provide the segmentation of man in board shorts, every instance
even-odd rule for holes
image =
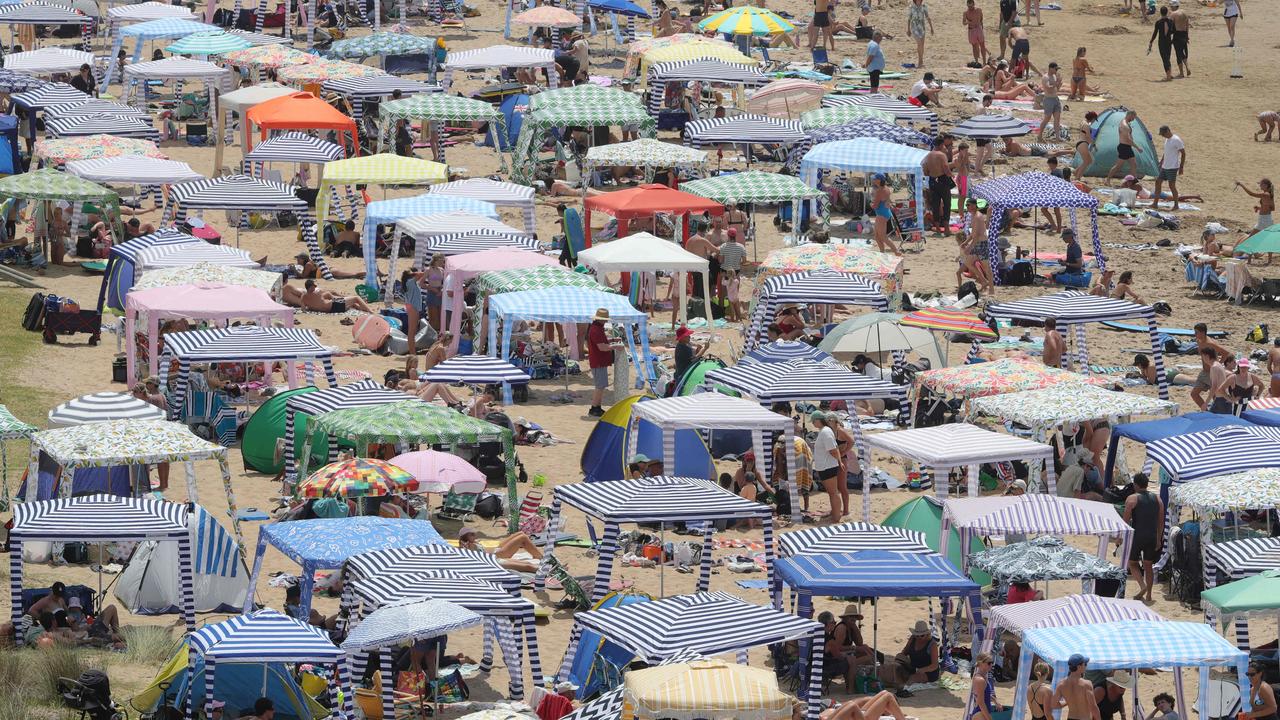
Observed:
[[[1117,128],[1118,135],[1116,150],[1116,160],[1106,177],[1106,182],[1110,183],[1119,170],[1126,165],[1130,166],[1127,174],[1131,174],[1136,177],[1140,176],[1135,152],[1141,152],[1141,148],[1134,147],[1132,123],[1136,118],[1136,111],[1129,110]]]

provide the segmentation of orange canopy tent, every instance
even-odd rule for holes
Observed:
[[[591,247],[591,214],[593,210],[603,212],[616,218],[620,224],[633,218],[649,217],[661,212],[686,217],[690,214],[707,212],[717,216],[723,214],[724,206],[717,202],[660,184],[644,184],[631,189],[617,191],[589,197],[584,200],[584,211],[585,246]],[[621,226],[617,236],[622,237],[629,234]]]
[[[244,150],[247,154],[252,148],[252,126],[259,126],[261,139],[266,140],[269,130],[333,130],[350,133],[352,150],[351,157],[359,154],[359,143],[356,124],[354,120],[311,93],[299,92],[271,99],[253,106],[246,111]]]

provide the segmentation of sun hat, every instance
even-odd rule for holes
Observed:
[[[1111,676],[1107,678],[1107,681],[1118,686],[1126,688],[1132,687],[1132,677],[1128,671],[1122,669],[1114,672]]]
[[[580,687],[567,680],[558,682],[554,686],[555,692],[560,693],[571,691],[577,691]]]
[[[695,333],[687,327],[682,325],[678,328],[676,332],[676,337],[678,341],[691,336]]]
[[[927,622],[923,620],[918,620],[912,629],[910,634],[914,637],[919,637],[928,635],[932,632]]]
[[[469,536],[474,536],[478,535],[477,530],[474,528],[465,526],[460,528],[458,532],[458,536],[459,540],[464,539]]]
[[[853,617],[861,620],[864,617],[860,610],[859,606],[856,604],[848,604],[841,614],[841,617]]]
[[[607,308],[598,308],[593,318],[593,321],[608,321],[610,316]]]

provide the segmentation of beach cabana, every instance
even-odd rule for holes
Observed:
[[[822,270],[815,270],[773,276],[764,281],[757,290],[750,322],[745,331],[744,347],[749,350],[767,342],[767,326],[773,321],[782,305],[792,303],[827,305],[858,305],[871,307],[880,312],[888,312],[890,302],[877,282],[856,274]]]
[[[578,255],[578,262],[601,276],[611,272],[622,273],[666,273],[672,275],[678,291],[679,318],[682,323],[687,319],[686,278],[689,273],[700,273],[704,297],[711,297],[708,275],[708,260],[684,249],[674,242],[662,239],[646,232],[640,232],[603,244],[584,249]],[[706,317],[710,323],[710,311],[708,306]]]
[[[707,86],[725,85],[733,86],[734,106],[741,107],[744,101],[743,88],[762,86],[769,82],[771,78],[763,73],[756,64],[740,64],[712,58],[659,63],[650,66],[647,75],[649,113],[656,116],[662,107],[663,93],[667,83],[680,83],[697,82]]]
[[[303,89],[313,86],[322,86],[324,82],[338,79],[381,75],[386,74],[379,69],[366,65],[342,61],[317,58],[314,62],[289,64],[281,67],[276,71],[276,78],[281,83]]]
[[[310,418],[335,410],[362,407],[372,407],[404,402],[408,399],[404,393],[386,388],[372,378],[349,384],[302,393],[291,394],[285,401],[285,449],[284,454],[285,480],[292,483],[300,474],[297,469],[296,440],[299,433],[306,435]],[[338,449],[336,443],[328,443],[328,463],[338,461]],[[304,417],[298,418],[300,412]]]
[[[148,186],[177,184],[205,179],[205,177],[192,169],[190,165],[184,162],[140,156],[115,158],[101,158],[66,162],[66,171],[84,179],[99,183]]]
[[[30,141],[35,142],[37,130],[37,113],[51,106],[61,104],[65,105],[83,102],[92,97],[65,83],[55,82],[46,84],[12,95],[13,113],[16,115],[26,113],[26,136]],[[14,56],[8,55],[5,62],[11,64]]]
[[[456,352],[459,346],[462,317],[465,307],[462,289],[467,282],[484,272],[525,269],[558,265],[556,259],[546,255],[522,250],[499,249],[464,254],[447,257],[444,270],[445,274],[442,297],[442,324],[453,333],[453,341],[449,349],[450,354]]]
[[[573,635],[560,675],[564,675],[577,652],[595,652],[594,648],[583,648],[577,641],[583,630],[593,631],[645,662],[657,663],[677,653],[690,651],[709,656],[734,651],[745,652],[748,648],[794,640],[810,641],[811,645],[809,665],[810,679],[807,691],[800,694],[808,700],[808,720],[815,720],[821,707],[821,694],[824,630],[819,623],[766,606],[753,604],[724,592],[700,592],[641,603],[636,603],[594,610],[576,615]]]
[[[491,203],[496,206],[518,208],[522,215],[525,231],[531,234],[536,233],[535,211],[535,192],[532,187],[485,178],[471,178],[435,185],[430,188],[427,193],[470,198]]]
[[[825,171],[896,174],[907,175],[916,205],[916,228],[924,228],[924,200],[925,176],[920,165],[929,151],[868,137],[861,137],[856,139],[828,142],[817,145],[803,156],[800,165],[800,176],[809,187],[818,188],[820,174]]]
[[[203,83],[207,92],[216,85],[220,90],[230,92],[233,88],[233,80],[231,71],[211,62],[178,56],[172,56],[165,59],[126,65],[123,71],[122,82],[127,88],[125,101],[136,103],[140,108],[145,102],[146,92],[138,93],[139,87],[148,88],[148,81],[179,81],[199,81]]]
[[[109,57],[116,58],[122,50],[126,39],[132,39],[134,43],[133,51],[130,57],[130,63],[138,63],[143,57],[144,43],[157,40],[176,40],[192,34],[220,30],[217,26],[199,22],[189,17],[167,16],[153,18],[114,29],[114,41]],[[116,63],[107,63],[106,71],[100,85],[105,88],[110,84],[116,69]],[[114,9],[122,10],[129,6]]]
[[[417,544],[406,544],[390,546],[384,549],[365,551],[351,555],[345,566],[346,578],[356,584],[373,581],[378,584],[393,583],[399,584],[402,577],[406,583],[423,575],[442,578],[461,577],[496,584],[513,597],[521,597],[521,576],[503,568],[494,554],[479,550],[468,550],[456,548],[446,542]]]
[[[98,10],[95,5],[91,16],[80,10],[66,5],[36,1],[8,4],[0,10],[0,25],[6,25],[10,27],[17,25],[42,26],[47,28],[51,26],[76,25],[80,26],[82,41],[85,47],[91,47],[94,27],[97,21]]]
[[[394,132],[397,121],[401,119],[423,121],[431,124],[424,128],[432,139],[434,159],[439,162],[444,162],[444,147],[435,139],[441,122],[463,123],[488,122],[488,135],[493,140],[495,149],[500,147],[497,139],[506,137],[505,117],[498,108],[482,100],[441,93],[421,93],[405,98],[382,103],[379,109],[379,147],[383,149]],[[499,149],[500,172],[506,169]]]
[[[51,409],[48,414],[48,426],[53,429],[124,420],[165,421],[165,413],[155,406],[126,393],[102,392],[74,398]],[[93,493],[103,493],[123,497],[135,496],[133,467],[81,467],[72,472],[72,494],[76,496]],[[17,498],[24,501],[51,499],[58,494],[59,467],[46,456],[42,456],[40,472],[37,477],[27,477],[19,488]],[[0,459],[5,475],[5,491],[0,500],[5,500],[9,497],[7,489],[7,455],[2,440],[7,439],[27,439],[36,428],[17,421],[0,406]],[[138,472],[138,484],[145,482],[143,473]]]
[[[478,215],[498,221],[500,217],[495,206],[491,203],[470,198],[426,193],[410,197],[376,201],[367,204],[365,208],[365,219],[361,239],[366,272],[365,283],[376,287],[377,263],[376,254],[377,226],[381,224],[392,224],[408,218],[460,211]],[[388,275],[394,278],[399,252],[400,233],[395,233],[392,242],[391,254],[388,263]]]
[[[98,312],[102,312],[104,307],[117,311],[123,311],[125,298],[128,291],[134,284],[141,273],[139,258],[141,252],[144,248],[186,245],[195,246],[208,244],[203,241],[171,228],[164,228],[153,233],[112,245],[108,257],[97,305]]]
[[[108,30],[107,37],[114,37],[117,26],[163,19],[178,19],[195,21],[196,17],[190,10],[183,6],[177,6],[162,2],[149,1],[136,4],[112,7],[107,10]]]
[[[1012,705],[1012,720],[1024,720],[1031,669],[1037,656],[1050,665],[1054,679],[1068,676],[1068,659],[1073,653],[1088,657],[1090,670],[1127,669],[1135,679],[1142,676],[1136,671],[1142,668],[1168,668],[1173,670],[1180,715],[1189,716],[1182,690],[1181,670],[1188,667],[1198,670],[1199,687],[1197,711],[1200,717],[1208,717],[1210,668],[1223,666],[1235,669],[1242,699],[1249,697],[1249,681],[1246,675],[1248,654],[1235,648],[1203,623],[1132,620],[1119,622],[1029,629],[1024,631],[1015,696]],[[1137,717],[1140,689],[1135,685],[1129,694],[1133,705],[1133,714]]]
[[[558,487],[554,490],[544,558],[554,556],[555,548],[550,539],[556,537],[564,523],[562,512],[565,504],[603,522],[603,534],[596,548],[598,555],[595,577],[592,584],[591,605],[595,606],[609,591],[621,525],[632,523],[704,523],[703,544],[697,591],[704,592],[709,588],[713,550],[714,521],[754,519],[763,522],[765,567],[772,587],[775,556],[772,511],[769,506],[746,499],[724,489],[709,479],[678,477],[647,477],[642,479],[613,482],[578,483]],[[535,586],[541,590],[546,578],[541,570],[535,580]],[[550,567],[544,560],[542,569]]]
[[[165,356],[178,361],[178,374],[171,414],[181,419],[186,408],[189,378],[194,363],[243,362],[268,364],[279,361],[284,363],[289,387],[298,387],[296,362],[310,363],[318,361],[323,365],[330,388],[337,385],[332,363],[333,349],[322,344],[314,331],[307,329],[252,326],[233,327],[170,333],[165,336]]]
[[[282,288],[282,274],[259,270],[248,269],[229,264],[222,264],[205,261],[147,270],[132,288],[138,290],[206,283],[234,286],[259,290],[266,293],[278,302],[281,298]]]
[[[797,172],[804,156],[815,146],[824,143],[867,137],[893,143],[927,149],[932,147],[933,141],[931,137],[912,129],[883,120],[872,118],[862,118],[848,123],[806,130],[804,139],[793,144],[790,148],[784,164],[785,168],[792,172]]]
[[[611,292],[573,287],[549,287],[537,289],[491,295],[488,299],[488,354],[504,359],[510,358],[512,333],[517,320],[562,323],[590,323],[599,309],[603,308],[609,311],[609,322],[627,326],[629,331],[623,333],[629,354],[636,368],[638,381],[652,386],[655,380],[645,359],[650,355],[647,325],[648,315],[631,305],[626,297]],[[638,350],[629,326],[635,326],[640,341]],[[509,405],[512,401],[509,388],[505,388],[503,403]],[[502,323],[501,345],[498,344],[498,323]],[[571,336],[570,345],[576,344]]]
[[[946,555],[952,529],[958,531],[961,549],[968,549],[972,538],[987,535],[1003,535],[1008,533],[1097,536],[1098,540],[1098,557],[1104,560],[1113,541],[1120,540],[1120,557],[1128,558],[1134,532],[1110,503],[1040,494],[1026,494],[990,497],[948,498],[943,505],[941,554]],[[968,552],[962,554],[963,570],[968,568]]]
[[[586,230],[586,247],[591,248],[591,215],[593,211],[602,212],[617,219],[620,226],[633,219],[651,217],[659,213],[681,216],[705,213],[719,216],[724,213],[724,205],[700,196],[673,189],[665,185],[655,184],[644,184],[633,188],[611,192],[585,198],[583,225]]]
[[[752,153],[748,150],[752,144],[788,145],[801,141],[806,135],[799,122],[760,115],[745,113],[729,117],[695,120],[686,124],[683,133],[684,144],[698,150],[708,146],[741,145],[747,146],[743,152],[749,163]]]
[[[820,103],[825,107],[849,106],[870,108],[890,113],[896,120],[905,121],[908,126],[924,125],[922,132],[928,132],[930,136],[938,134],[938,115],[929,109],[883,93],[875,93],[866,95],[848,95],[826,94]]]
[[[88,63],[92,66],[95,62],[92,53],[59,47],[47,47],[28,51],[9,54],[5,58],[5,69],[10,71],[46,76],[76,73],[81,65]]]
[[[1095,196],[1082,191],[1070,182],[1043,172],[1033,171],[989,180],[972,186],[971,195],[988,203],[991,228],[988,232],[988,256],[993,270],[999,269],[1001,261],[998,241],[1005,213],[1013,209],[1040,208],[1065,208],[1070,210],[1071,230],[1077,231],[1076,209],[1087,209],[1090,215],[1092,247],[1099,270],[1106,270],[1106,262],[1098,226],[1099,199]]]
[[[163,320],[178,318],[212,321],[223,325],[234,319],[250,319],[263,326],[279,322],[288,328],[294,324],[294,309],[276,302],[265,292],[255,289],[217,284],[201,283],[129,292],[125,305],[125,338],[134,338],[138,321],[144,316],[147,324],[146,334],[148,346],[148,375],[156,375],[159,370],[159,326]],[[126,342],[127,377],[131,379],[139,377],[136,366],[136,342]]]
[[[1246,425],[1224,425],[1211,429],[1168,437],[1150,442],[1147,446],[1148,457],[1160,466],[1174,484],[1189,482],[1209,477],[1258,469],[1280,467],[1280,428]]]
[[[46,130],[49,137],[59,139],[100,135],[130,138],[159,139],[159,133],[148,119],[124,115],[98,114],[100,115],[79,115],[56,118],[46,118]]]
[[[437,93],[442,91],[441,86],[392,75],[371,75],[367,76],[334,79],[325,81],[322,86],[323,90],[337,95],[351,102],[352,117],[358,124],[362,122],[364,116],[366,103],[374,101],[384,101],[398,91],[404,98],[421,93]]]
[[[1280,568],[1280,537],[1257,537],[1203,544],[1203,575],[1205,591],[1202,597],[1223,582],[1232,583]],[[1248,648],[1248,616],[1235,619],[1236,646],[1242,648]]]
[[[253,566],[246,594],[244,612],[249,613],[254,606],[254,594],[268,547],[273,547],[301,568],[301,594],[299,605],[303,613],[310,611],[314,587],[314,577],[317,571],[340,569],[349,558],[361,553],[392,548],[445,543],[431,523],[407,519],[396,519],[366,516],[343,518],[317,518],[300,522],[271,523],[260,527]]]
[[[198,658],[204,661],[204,696],[202,700],[202,717],[212,717],[213,702],[220,696],[216,686],[218,665],[245,663],[310,663],[333,668],[334,683],[326,688],[334,718],[353,719],[353,690],[345,652],[332,643],[324,630],[269,608],[264,608],[217,623],[206,625],[190,635],[187,674],[192,674]],[[195,718],[195,693],[187,692],[186,719]],[[335,695],[342,695],[340,706]]]
[[[706,174],[707,152],[651,138],[642,138],[628,142],[589,147],[583,161],[584,168],[591,169],[602,167],[633,167],[645,170],[645,183],[652,182],[655,168],[674,168]]]
[[[572,287],[611,293],[611,289],[601,284],[588,274],[575,272],[556,265],[538,264],[508,269],[481,272],[474,277],[469,289],[476,296],[472,312],[472,326],[475,330],[475,352],[482,352],[490,346],[487,342],[489,316],[486,310],[489,298],[505,293],[557,287]],[[576,337],[576,324],[564,326],[566,337]],[[573,340],[569,344],[571,353],[576,353],[577,343]]]
[[[427,235],[423,242],[415,244],[415,266],[422,267],[431,256],[438,255],[450,256],[499,249],[523,250],[536,252],[542,248],[541,244],[530,235],[521,231],[511,232],[496,230],[480,229],[442,235],[433,233]],[[414,217],[397,224],[397,230],[401,227],[415,227]],[[416,237],[410,233],[403,233],[412,237],[417,241]]]
[[[620,90],[592,85],[583,85],[543,92],[531,96],[528,110],[522,117],[519,132],[512,155],[512,180],[519,183],[532,182],[538,152],[548,132],[558,128],[634,127],[640,135],[650,138],[656,137],[656,122],[635,96]]]
[[[0,197],[31,201],[34,206],[34,222],[37,238],[45,238],[48,234],[48,214],[50,210],[44,206],[46,202],[66,201],[72,206],[69,227],[77,233],[86,217],[82,210],[84,203],[90,203],[102,209],[118,238],[122,233],[119,212],[119,195],[110,189],[67,173],[47,168],[43,168],[0,178]]]
[[[444,91],[448,92],[455,71],[476,71],[527,68],[546,70],[548,78],[547,87],[554,88],[559,86],[558,76],[553,50],[511,45],[497,45],[484,48],[449,52],[443,66],[445,72],[441,83]]]
[[[348,441],[356,445],[358,457],[367,457],[369,443],[390,443],[408,445],[452,446],[464,443],[492,442],[501,444],[507,480],[507,506],[509,514],[509,531],[515,532],[519,510],[513,434],[510,430],[452,410],[413,399],[407,399],[402,402],[373,407],[359,407],[329,411],[313,418],[314,430],[308,430],[301,455],[303,464],[310,457],[312,432],[323,432],[329,437]],[[300,467],[299,476],[305,476],[306,468]]]
[[[904,262],[901,256],[879,252],[870,248],[840,244],[818,243],[806,243],[795,246],[780,248],[769,253],[761,263],[757,271],[756,284],[761,287],[774,276],[816,271],[826,271],[859,275],[879,284],[885,298],[894,299],[902,286],[904,271]]]
[[[983,651],[990,652],[1001,631],[1007,631],[1021,637],[1026,630],[1055,627],[1069,627],[1129,621],[1164,622],[1165,618],[1138,600],[1128,600],[1088,594],[1074,594],[1058,598],[995,606],[988,609],[986,613],[988,631],[983,641]]]
[[[248,109],[272,99],[291,95],[298,92],[294,89],[274,82],[266,82],[259,84],[251,85],[220,95],[219,102],[221,109],[238,113],[242,118]]]
[[[1112,484],[1117,458],[1122,448],[1122,440],[1127,439],[1144,446],[1144,456],[1143,471],[1149,473],[1155,461],[1147,455],[1145,446],[1157,440],[1210,430],[1221,426],[1232,425],[1243,426],[1249,424],[1247,420],[1231,415],[1202,412],[1193,412],[1169,418],[1113,425],[1111,434],[1105,471],[1103,478],[1108,486]],[[1162,490],[1162,494],[1167,501],[1167,490]]]
[[[316,210],[316,218],[323,220],[328,218],[328,192],[330,187],[337,185],[427,185],[447,181],[447,167],[443,164],[412,157],[404,157],[392,154],[384,153],[329,162],[324,168],[324,173],[319,185]],[[377,238],[366,235],[365,245],[371,247]],[[372,251],[368,250],[366,254],[367,262],[373,262]],[[366,219],[366,232],[368,228],[368,213]]]
[[[793,217],[799,217],[800,203],[807,200],[816,200],[821,208],[821,214],[825,219],[829,213],[829,204],[825,192],[809,187],[793,176],[759,171],[748,171],[687,182],[682,185],[683,191],[717,201],[727,205],[749,205],[747,239],[755,240],[754,206],[759,204],[770,205],[790,202],[793,206]]]
[[[892,123],[895,117],[890,113],[872,108],[846,105],[834,107],[823,107],[802,113],[800,117],[800,122],[804,130],[812,130],[827,127],[847,124],[862,119],[876,119]]]
[[[261,141],[265,141],[271,132],[285,130],[335,131],[341,141],[342,133],[349,133],[352,149],[351,156],[359,155],[360,148],[356,122],[326,102],[309,93],[296,92],[292,94],[276,97],[253,106],[244,113],[244,150],[247,154],[253,150],[253,130],[255,126],[259,129]]]
[[[632,670],[625,674],[622,687],[624,700],[633,717],[643,720],[670,719],[694,720],[698,718],[717,717],[750,718],[754,720],[791,720],[793,697],[781,689],[775,672],[767,668],[757,668],[715,660],[701,659],[678,664]]]
[[[927,544],[923,533],[913,530],[864,522],[848,522],[834,525],[822,525],[779,534],[780,557],[857,552],[864,550],[880,550],[901,553],[926,553],[933,552]]]
[[[716,59],[729,63],[749,66],[757,64],[756,60],[738,50],[735,46],[716,38],[706,38],[693,34],[681,34],[670,38],[653,38],[643,42],[639,48],[628,47],[629,57],[625,73],[629,76],[632,68],[638,68],[640,78],[647,78],[648,68],[655,64],[704,59]],[[630,55],[638,55],[634,63]]]
[[[1206,608],[1206,617],[1227,620],[1236,620],[1238,629],[1243,623],[1246,631],[1244,635],[1237,634],[1236,647],[1247,652],[1250,648],[1247,632],[1247,621],[1249,617],[1276,618],[1280,615],[1280,569],[1269,569],[1255,575],[1206,590],[1201,593],[1201,602]]]
[[[145,497],[125,498],[109,495],[87,495],[16,504],[9,536],[11,611],[14,628],[22,628],[22,586],[23,564],[22,549],[25,542],[87,542],[94,543],[152,541],[176,542],[178,546],[182,612],[187,632],[195,629],[194,573],[191,542],[187,525],[188,506]],[[15,642],[23,645],[23,632],[15,629]]]

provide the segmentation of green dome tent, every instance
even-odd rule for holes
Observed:
[[[318,390],[313,386],[307,386],[278,393],[262,404],[245,425],[241,447],[243,461],[246,468],[274,475],[284,470],[284,458],[276,456],[276,443],[285,437],[286,419],[286,402],[289,397]],[[327,437],[322,433],[314,433],[312,440],[312,459],[307,465],[313,469],[323,466],[327,460]],[[298,424],[295,436],[295,453],[301,453],[308,416],[300,413],[294,416]],[[345,447],[352,447],[349,443],[339,443]]]
[[[904,503],[896,508],[880,523],[884,526],[894,527],[916,531],[924,534],[927,545],[936,552],[940,552],[940,535],[943,509],[940,503],[932,497],[921,496]],[[948,560],[957,568],[962,568],[961,543],[958,531],[952,528],[948,548]],[[991,584],[991,577],[986,573],[971,569],[968,576],[981,585],[985,586]],[[970,554],[987,550],[980,538],[975,537],[970,544]]]
[[[1090,166],[1084,170],[1083,175],[1093,177],[1105,177],[1117,159],[1118,128],[1128,110],[1124,107],[1115,107],[1103,111],[1091,126],[1093,160]],[[1158,155],[1154,145],[1152,136],[1140,118],[1136,118],[1131,125],[1139,177],[1155,177],[1158,173]],[[1072,163],[1079,163],[1078,153]],[[1120,175],[1127,173],[1127,168]]]

